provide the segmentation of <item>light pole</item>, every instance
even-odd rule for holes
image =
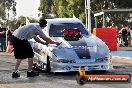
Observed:
[[[91,31],[91,22],[90,9],[90,0],[85,0],[85,7],[86,19],[86,28],[87,28],[90,33]]]

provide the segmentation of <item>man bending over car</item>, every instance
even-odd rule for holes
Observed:
[[[22,60],[28,58],[28,66],[27,77],[31,77],[38,76],[39,74],[34,72],[32,69],[33,63],[33,59],[34,55],[33,50],[29,42],[27,41],[30,39],[34,38],[36,42],[38,42],[44,44],[54,44],[58,45],[61,43],[52,40],[45,35],[42,31],[42,30],[45,26],[46,28],[47,22],[45,19],[41,19],[40,18],[39,23],[31,23],[27,25],[23,26],[20,28],[16,29],[13,33],[12,38],[12,42],[14,50],[14,54],[16,61],[14,72],[12,73],[12,77],[15,78],[21,77],[20,76],[19,72],[18,74],[18,69]],[[39,38],[39,37],[41,38],[46,42],[41,41]],[[38,34],[39,36],[38,38],[37,36]]]

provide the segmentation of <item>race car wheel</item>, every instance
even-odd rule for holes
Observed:
[[[36,71],[41,71],[40,65],[39,67],[37,63],[34,63],[33,66],[33,70]]]
[[[82,76],[76,76],[76,80],[78,84],[83,85],[85,84],[87,80],[86,77]]]

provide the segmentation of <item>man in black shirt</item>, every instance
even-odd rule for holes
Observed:
[[[128,46],[128,29],[127,25],[122,25],[122,29],[121,30],[123,42],[123,46]]]
[[[4,28],[0,27],[0,37],[1,49],[2,52],[6,50],[6,28]]]

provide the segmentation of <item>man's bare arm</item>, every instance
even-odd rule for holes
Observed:
[[[35,38],[34,36],[34,40],[39,43],[44,44],[46,43],[42,41],[36,36]]]
[[[56,42],[46,36],[42,36],[41,38],[48,43],[53,44],[55,44],[59,45],[61,43],[57,42]]]

